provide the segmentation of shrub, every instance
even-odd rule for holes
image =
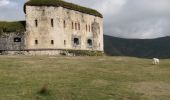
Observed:
[[[103,52],[102,51],[98,51],[84,50],[66,50],[66,52],[68,52],[70,54],[77,56],[103,56]]]
[[[40,90],[38,93],[42,95],[48,95],[49,93],[48,84],[45,84]]]

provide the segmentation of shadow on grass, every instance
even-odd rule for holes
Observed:
[[[49,96],[50,95],[50,91],[48,87],[48,84],[43,85],[42,87],[37,93],[42,96]]]

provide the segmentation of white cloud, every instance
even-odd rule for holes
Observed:
[[[118,13],[121,9],[123,6],[124,5],[125,5],[127,0],[100,0],[100,2],[96,0],[65,0],[69,2],[75,2],[73,3],[79,4],[83,6],[84,6],[96,9],[102,13],[105,14],[110,14],[111,11],[111,14]]]
[[[10,3],[9,0],[0,0],[0,7],[3,6],[5,6],[9,4]]]
[[[101,12],[104,16],[104,33],[109,35],[127,38],[152,38],[170,35],[170,27],[169,29],[170,23],[170,0],[64,0],[71,2],[84,6],[96,9]],[[19,20],[24,19],[23,6],[23,5],[26,0],[0,0],[0,20],[5,20],[3,19],[10,20]]]
[[[101,3],[96,4],[96,9],[97,9],[105,15],[108,14],[106,15],[110,14],[114,14],[119,13],[119,12],[126,3],[126,0],[104,0],[100,2]]]
[[[7,8],[6,7],[10,8],[14,8],[18,6],[17,4],[18,4],[16,0],[0,0],[0,5],[1,9],[3,7]]]
[[[23,9],[23,5],[25,0],[0,0],[0,21],[9,21],[20,20],[24,20],[25,19],[24,16]]]

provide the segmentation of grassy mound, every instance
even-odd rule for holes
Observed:
[[[71,3],[66,2],[61,0],[31,0],[26,3],[25,4],[24,9],[25,11],[25,7],[26,5],[33,6],[53,6],[60,7],[60,6],[65,8],[77,11],[88,14],[96,16],[103,18],[102,14],[101,14],[97,11],[96,10],[84,7]]]
[[[19,21],[17,22],[0,22],[0,33],[5,32],[24,32],[25,30],[25,21]]]

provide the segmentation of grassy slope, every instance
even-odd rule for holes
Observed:
[[[105,35],[104,38],[105,53],[109,55],[127,56],[139,57],[146,58],[151,58],[155,57],[160,58],[170,58],[170,44],[168,44],[170,41],[170,37],[165,37],[154,39],[126,39],[113,37]]]
[[[0,33],[2,33],[2,31],[5,32],[24,32],[25,30],[25,21],[19,21],[17,22],[0,22]]]
[[[151,60],[147,59],[142,59],[122,57],[45,57],[28,57],[24,56],[20,57],[13,56],[13,57],[4,56],[0,56],[0,100],[161,100],[169,100],[170,98],[170,64],[170,60],[161,60],[161,64],[156,66],[151,65]],[[50,95],[41,95],[37,93],[44,84],[49,84],[48,87],[50,91]]]

